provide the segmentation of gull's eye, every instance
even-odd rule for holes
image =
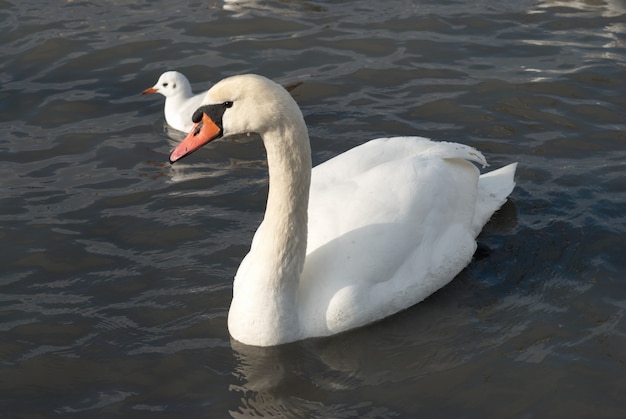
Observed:
[[[166,83],[165,81],[162,85],[163,87],[167,87],[168,85],[167,81]]]

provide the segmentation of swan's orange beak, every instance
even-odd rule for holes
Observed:
[[[181,143],[177,145],[170,155],[170,163],[174,163],[183,157],[191,153],[221,135],[222,130],[208,115],[204,114],[200,122],[195,124],[189,133]]]
[[[157,92],[158,90],[153,87],[151,87],[146,89],[140,94],[144,95],[147,94],[152,94]]]

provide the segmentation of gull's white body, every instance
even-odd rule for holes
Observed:
[[[236,340],[250,345],[269,346],[311,337],[331,335],[370,323],[414,305],[448,283],[470,262],[476,247],[475,238],[491,215],[505,202],[514,185],[515,163],[481,176],[473,162],[486,166],[485,158],[473,148],[456,143],[436,142],[417,137],[398,137],[373,140],[352,149],[312,169],[308,134],[302,115],[290,95],[280,86],[260,76],[246,75],[225,79],[210,90],[202,103],[233,103],[223,116],[223,135],[247,132],[260,133],[267,151],[270,185],[265,216],[236,275],[228,321],[229,331]]]

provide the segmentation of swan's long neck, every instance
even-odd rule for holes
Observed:
[[[308,204],[312,163],[308,134],[300,112],[297,118],[290,118],[282,124],[262,134],[267,154],[269,174],[269,191],[265,216],[254,238],[250,252],[240,267],[235,280],[233,300],[229,315],[229,329],[234,338],[248,344],[268,345],[300,338],[297,293],[306,254]]]
[[[301,130],[288,129],[267,133],[264,139],[267,155],[269,175],[269,190],[266,210],[263,222],[264,241],[270,254],[266,263],[270,265],[275,264],[272,268],[277,270],[267,280],[282,288],[296,291],[305,258],[307,237],[308,206],[311,172],[311,154],[308,136],[305,128]],[[269,137],[282,137],[281,139]]]
[[[307,230],[307,214],[311,172],[311,153],[306,129],[295,132],[289,130],[267,133],[271,136],[282,136],[282,140],[271,140],[265,139],[269,174],[269,191],[264,223],[272,225],[276,233],[284,233],[276,236],[277,249],[293,252],[297,247],[300,253],[305,253]]]

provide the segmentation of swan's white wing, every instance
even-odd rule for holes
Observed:
[[[446,184],[445,176],[451,175],[441,160],[448,159],[472,160],[482,165],[488,164],[481,153],[471,147],[456,143],[436,142],[420,137],[393,137],[373,140],[347,151],[313,168],[309,208],[309,230],[308,253],[328,241],[358,227],[378,222],[388,222],[398,216],[409,214],[411,220],[424,218],[425,212],[437,207],[428,201],[432,195],[451,191],[461,181],[451,180]],[[470,169],[472,182],[477,182],[477,171]],[[460,201],[453,195],[451,199],[455,202]],[[443,175],[435,175],[443,169]],[[472,166],[463,164],[465,169]]]
[[[472,148],[461,144],[433,142],[422,138],[398,137],[371,141],[324,163],[313,170],[309,208],[309,237],[306,261],[300,289],[301,318],[319,334],[327,334],[349,329],[379,319],[415,304],[446,284],[471,260],[475,247],[473,227],[479,171],[468,159],[486,165],[483,155]]]

